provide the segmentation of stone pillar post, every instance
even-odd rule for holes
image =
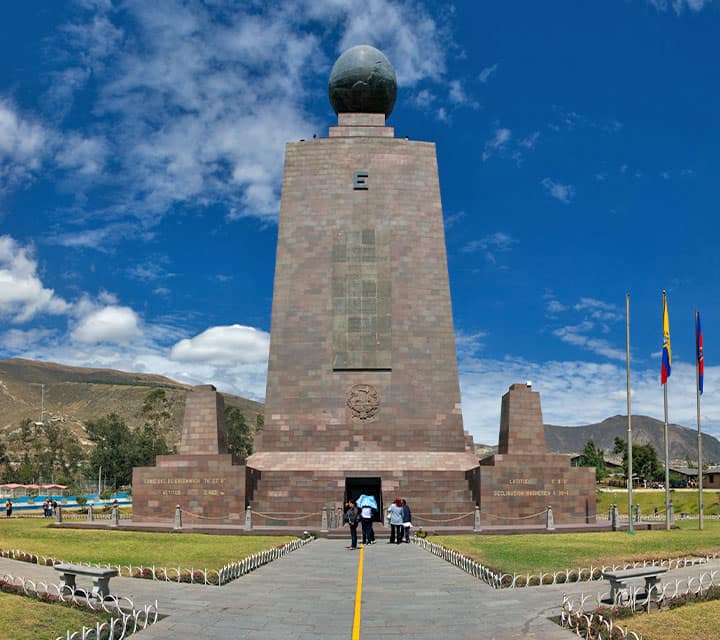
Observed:
[[[111,516],[111,520],[110,525],[111,527],[115,527],[119,526],[119,509],[118,505],[113,505],[112,507]]]
[[[89,522],[94,522],[94,513],[92,503],[88,503],[87,520]]]
[[[173,529],[182,529],[182,514],[180,505],[176,505],[174,516],[174,522]]]
[[[611,507],[611,527],[612,531],[617,531],[618,527],[618,512],[617,505],[613,504]]]
[[[675,517],[673,505],[672,503],[669,503],[668,509],[669,513],[669,522],[671,527],[674,526],[675,522]]]
[[[63,522],[62,509],[61,505],[58,504],[55,515],[55,522],[57,523],[61,523]]]
[[[322,511],[321,530],[321,532],[327,533],[328,531],[328,518],[327,509],[323,507]]]
[[[245,531],[251,531],[252,529],[252,520],[251,507],[248,505],[246,509],[245,518],[245,525],[244,527]]]
[[[482,529],[481,528],[480,507],[476,505],[475,507],[474,520],[474,526],[473,531],[478,532]]]
[[[554,518],[552,508],[552,506],[548,505],[546,515],[546,530],[555,530],[554,522]]]

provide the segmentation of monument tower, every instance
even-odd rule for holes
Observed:
[[[339,120],[326,137],[287,144],[276,261],[264,429],[247,464],[255,475],[247,497],[256,511],[309,512],[340,503],[347,498],[370,492],[386,503],[398,494],[409,499],[417,512],[468,513],[474,509],[469,472],[479,464],[463,429],[435,144],[394,137],[394,129],[385,124],[397,96],[394,70],[382,52],[364,44],[344,52],[332,67],[328,95]]]

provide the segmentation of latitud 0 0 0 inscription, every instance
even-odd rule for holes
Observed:
[[[545,496],[549,497],[556,496],[565,496],[569,495],[569,491],[564,488],[567,483],[567,479],[561,478],[554,478],[549,480],[550,488],[524,488],[526,489],[516,488],[519,485],[529,487],[536,487],[543,482],[536,479],[526,478],[513,478],[508,481],[508,488],[495,490],[493,492],[493,496],[500,497],[515,497],[538,496]],[[544,485],[549,484],[545,480]]]

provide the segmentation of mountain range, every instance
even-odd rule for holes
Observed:
[[[147,395],[155,388],[164,388],[174,428],[169,434],[168,445],[173,446],[179,442],[186,395],[192,387],[158,375],[122,372],[117,370],[74,367],[53,363],[14,358],[0,361],[0,435],[14,431],[24,419],[41,420],[41,406],[44,386],[44,419],[70,429],[79,437],[82,444],[86,444],[84,422],[116,412],[132,429],[143,425],[140,410]],[[239,407],[249,425],[255,425],[257,415],[263,413],[265,407],[260,403],[230,394],[223,394],[226,405]]]
[[[0,361],[0,435],[16,430],[23,419],[40,420],[42,388],[44,384],[44,420],[58,423],[72,430],[86,445],[84,422],[117,412],[132,429],[141,425],[140,409],[147,394],[158,387],[164,389],[175,428],[170,432],[168,445],[174,446],[179,441],[186,395],[192,387],[159,375],[131,373],[108,369],[74,367],[53,363],[14,358]],[[571,427],[544,425],[548,451],[558,453],[580,453],[590,438],[611,457],[615,436],[626,438],[626,416],[617,415],[595,424]],[[696,459],[697,431],[673,423],[669,427],[671,460],[682,466]],[[633,442],[639,444],[652,443],[662,459],[663,443],[663,423],[653,418],[638,415],[632,417]],[[223,394],[226,405],[239,407],[249,425],[255,425],[258,414],[264,414],[264,404],[230,394]],[[720,463],[720,440],[703,433],[704,460],[708,463]],[[497,448],[486,445],[475,445],[480,457],[492,454]]]

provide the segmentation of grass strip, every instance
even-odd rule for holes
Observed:
[[[678,530],[637,531],[632,537],[626,532],[600,532],[504,535],[436,535],[429,538],[434,542],[459,552],[490,568],[506,573],[532,573],[549,572],[582,567],[617,564],[632,561],[706,555],[720,552],[720,522],[707,522],[703,532],[693,528],[693,523],[683,523]]]
[[[677,608],[636,615],[629,619],[621,621],[621,625],[642,636],[644,640],[717,640],[720,633],[720,601],[715,600],[708,602],[689,604]]]
[[[654,514],[656,508],[659,514],[663,514],[665,507],[665,490],[633,490],[633,504],[640,504],[641,516]],[[616,491],[597,491],[597,513],[606,517],[611,504],[617,504],[619,513],[627,516],[628,498],[626,489]],[[698,515],[698,490],[679,490],[671,489],[670,497],[676,517],[681,513],[685,512],[694,515]],[[720,515],[720,492],[716,490],[703,490],[704,515]]]
[[[92,612],[57,604],[45,603],[29,597],[4,593],[0,592],[0,637],[16,640],[36,640],[40,638],[55,638],[60,636],[65,637],[67,629],[73,632],[81,630],[83,626],[94,626],[98,621],[102,622],[110,617],[106,614],[97,614]]]
[[[0,549],[5,550],[17,549],[34,554],[53,557],[68,561],[116,565],[176,567],[217,570],[227,563],[238,561],[258,552],[282,545],[292,540],[293,536],[242,536],[135,532],[116,530],[89,530],[53,528],[46,521],[33,519],[4,519],[0,520]]]

